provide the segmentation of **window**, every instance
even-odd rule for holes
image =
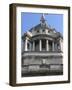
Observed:
[[[49,41],[49,51],[52,51],[52,41]]]
[[[44,28],[42,31],[45,32]]]
[[[46,51],[46,40],[43,39],[42,42],[42,51]]]
[[[50,31],[49,29],[48,33],[52,33],[51,29]]]
[[[27,44],[27,48],[30,49],[30,46],[28,42]]]
[[[37,33],[39,33],[39,30],[37,30]]]
[[[39,51],[39,40],[35,40],[35,51]]]
[[[59,51],[60,49],[60,44],[58,42],[57,47]]]
[[[50,33],[49,29],[48,32],[49,33]]]

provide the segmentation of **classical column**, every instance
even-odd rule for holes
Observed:
[[[49,51],[49,44],[47,39],[46,42],[46,51]]]
[[[35,41],[33,41],[33,52],[35,49]]]
[[[55,51],[57,51],[57,43],[55,43]]]
[[[61,52],[62,50],[62,43],[60,39],[59,44]]]
[[[42,42],[43,41],[39,40],[39,46],[40,52],[42,49]]]
[[[25,39],[25,51],[27,51],[27,39]]]
[[[52,42],[52,51],[54,51],[54,42]]]

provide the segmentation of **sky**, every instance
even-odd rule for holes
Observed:
[[[26,31],[31,30],[29,29],[35,26],[40,23],[40,18],[41,20],[42,13],[29,13],[21,12],[21,34],[23,35]],[[52,14],[48,13],[50,14],[44,14],[47,24],[53,28],[57,29],[55,30],[63,34],[63,15],[61,14]]]

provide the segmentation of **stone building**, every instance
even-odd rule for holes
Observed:
[[[56,32],[58,31],[54,28],[51,28],[47,23],[44,15],[43,13],[40,20],[40,24],[37,25],[33,27],[25,33],[24,34],[22,37],[23,42],[22,55],[22,76],[33,75],[59,75],[63,74],[63,55],[62,57],[63,51],[63,38],[60,32]]]

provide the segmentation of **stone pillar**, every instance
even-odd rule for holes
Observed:
[[[25,51],[27,51],[27,39],[25,39]]]
[[[55,43],[55,51],[57,51],[57,43]]]
[[[52,42],[52,51],[54,51],[54,42]]]
[[[25,51],[25,39],[23,42],[21,41],[22,42],[21,45],[22,45],[21,50],[22,52]]]
[[[42,42],[43,41],[39,40],[39,48],[41,52],[42,50]]]
[[[46,51],[49,51],[49,44],[47,39],[46,42]]]
[[[35,41],[33,41],[33,51],[35,51]]]
[[[62,47],[62,43],[60,38],[59,44],[61,45],[59,45],[60,47],[61,52],[63,48]]]

